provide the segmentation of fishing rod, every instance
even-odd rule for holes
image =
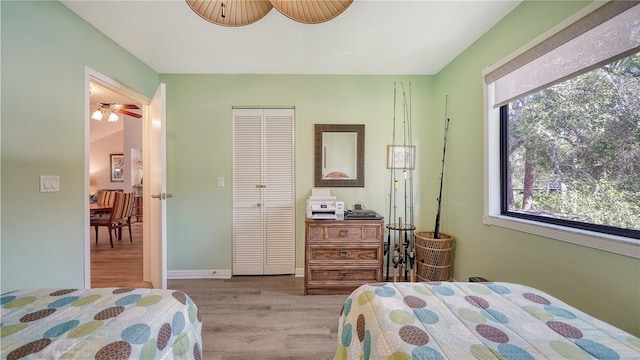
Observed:
[[[386,281],[388,281],[390,277],[390,271],[391,249],[391,231],[389,228],[387,239],[387,241],[384,246],[384,254],[386,257],[387,268],[386,269]],[[394,188],[394,176],[393,169],[390,173],[390,182],[389,205],[388,213],[390,220],[392,217],[392,203]],[[395,132],[396,120],[395,116],[396,110],[396,84],[394,81],[393,109],[393,117],[392,140],[392,146],[396,145],[395,144]]]
[[[442,195],[443,183],[443,179],[445,163],[446,145],[448,133],[448,128],[450,119],[448,117],[448,94],[445,97],[445,117],[444,140],[442,162],[440,181],[439,195],[437,199],[438,203],[437,215],[436,216],[434,232],[434,238],[437,239],[439,238],[439,232],[440,224]]]

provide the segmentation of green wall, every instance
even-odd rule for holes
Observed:
[[[365,188],[333,188],[331,192],[350,207],[358,201],[386,216],[388,212],[390,180],[389,172],[386,168],[386,145],[392,143],[394,88],[394,81],[397,89],[397,128],[402,129],[402,110],[401,83],[404,87],[407,98],[412,100],[412,121],[418,161],[421,165],[429,162],[429,143],[427,134],[430,123],[427,113],[431,110],[432,76],[318,76],[296,75],[161,75],[161,81],[167,84],[167,145],[168,191],[174,195],[168,207],[168,270],[230,270],[232,261],[232,106],[295,106],[296,228],[296,268],[304,268],[304,223],[307,199],[313,187],[313,148],[314,124],[334,123],[365,124]],[[414,175],[414,182],[432,174],[422,166]],[[417,198],[434,197],[418,187],[416,194]],[[226,187],[217,188],[217,179],[224,176]],[[420,206],[416,206],[416,215],[421,212]]]
[[[450,126],[444,187],[442,230],[456,237],[454,276],[461,281],[476,274],[497,281],[511,281],[535,286],[629,332],[640,335],[640,260],[483,224],[483,116],[481,71],[584,6],[585,2],[533,1],[522,4],[436,76],[180,75],[158,74],[56,2],[1,2],[2,97],[1,102],[1,282],[2,291],[27,287],[82,287],[84,283],[84,183],[84,64],[151,98],[160,81],[167,83],[167,190],[175,196],[168,204],[168,270],[229,270],[231,265],[231,106],[296,106],[296,126],[297,268],[303,267],[303,228],[305,201],[313,185],[313,123],[350,123],[366,125],[366,188],[334,189],[334,194],[351,206],[357,200],[387,216],[389,180],[385,166],[386,146],[391,142],[394,83],[412,84],[412,116],[418,164],[415,174],[416,224],[419,230],[433,229],[442,145],[445,94],[449,97]],[[38,193],[39,175],[61,175],[60,193]],[[226,187],[217,188],[217,176],[225,177]]]
[[[444,229],[456,236],[455,270],[454,274],[457,279],[464,280],[471,276],[482,276],[494,281],[518,282],[544,290],[584,311],[640,336],[640,260],[494,226],[482,225],[483,207],[483,102],[482,69],[497,62],[585,6],[589,2],[529,1],[523,3],[444,69],[435,78],[435,97],[449,94],[451,119],[447,152],[447,168],[444,201]],[[435,118],[442,117],[436,111]]]
[[[1,1],[1,146],[1,286],[3,291],[26,287],[84,287],[85,228],[83,208],[89,197],[84,191],[84,137],[85,65],[124,83],[150,98],[159,83],[158,74],[92,27],[61,4],[53,1]],[[39,175],[59,175],[61,191],[53,193],[39,193]]]

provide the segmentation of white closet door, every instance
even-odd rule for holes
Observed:
[[[265,183],[264,194],[265,198],[266,240],[264,274],[295,274],[295,252],[294,173],[293,122],[294,118],[293,109],[265,109]]]
[[[262,191],[261,187],[263,175],[262,164],[262,137],[263,111],[256,109],[242,109],[233,111],[234,128],[233,169],[233,275],[251,275],[263,273],[264,244],[264,222],[262,212]]]
[[[233,275],[288,274],[293,274],[295,270],[295,206],[294,183],[294,150],[293,146],[294,109],[234,109],[234,179],[233,270]]]

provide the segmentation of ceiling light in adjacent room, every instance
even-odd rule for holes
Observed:
[[[95,120],[100,121],[102,120],[103,116],[101,109],[102,108],[98,108],[92,115],[91,118]]]
[[[96,111],[92,114],[91,118],[95,120],[100,121],[105,118],[110,122],[116,122],[119,120],[119,116],[115,112],[116,110],[112,109],[111,104],[101,103]]]

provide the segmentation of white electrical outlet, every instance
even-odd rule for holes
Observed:
[[[217,183],[218,187],[224,187],[224,177],[218,177],[217,179]]]

